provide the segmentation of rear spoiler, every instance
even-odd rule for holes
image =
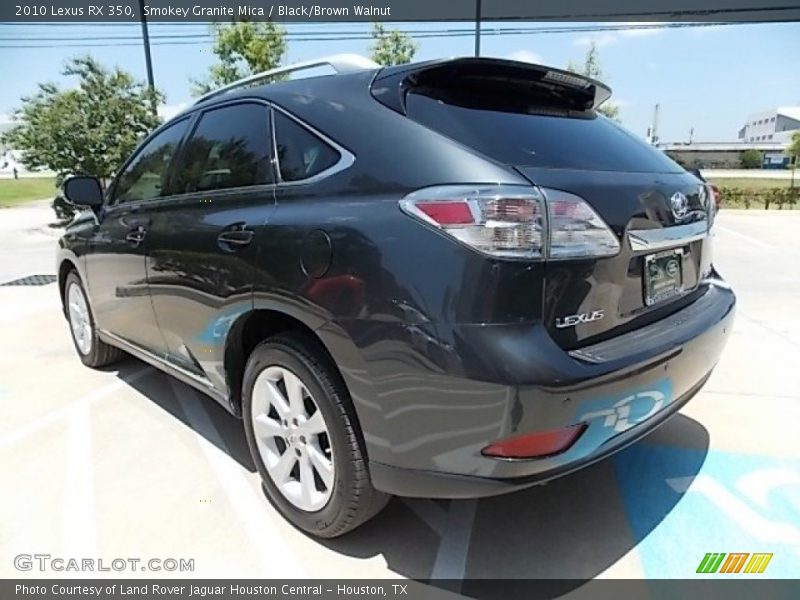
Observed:
[[[463,58],[445,59],[388,67],[378,72],[370,88],[374,97],[387,106],[405,115],[405,100],[408,92],[417,87],[440,87],[446,89],[472,86],[482,90],[494,87],[503,91],[513,90],[518,94],[530,93],[540,99],[544,96],[560,108],[579,110],[596,109],[611,96],[611,89],[599,81],[564,70],[535,64],[502,59],[467,57]]]

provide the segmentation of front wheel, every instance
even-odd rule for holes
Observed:
[[[243,408],[245,429],[249,447],[271,502],[294,525],[319,537],[332,538],[351,531],[378,513],[388,502],[389,497],[373,488],[369,478],[365,457],[358,438],[357,424],[348,393],[334,366],[313,338],[298,332],[280,334],[261,343],[253,352],[248,360],[243,383]]]
[[[94,368],[105,366],[118,361],[125,355],[122,351],[105,343],[98,337],[94,319],[86,293],[80,278],[76,272],[72,271],[68,275],[65,282],[64,295],[64,306],[73,342],[81,361],[87,366]]]

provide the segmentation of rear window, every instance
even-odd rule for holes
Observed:
[[[582,113],[544,109],[488,99],[485,103],[473,95],[462,100],[457,96],[426,91],[409,93],[406,102],[407,115],[413,120],[503,163],[520,166],[585,170],[643,172],[680,172],[680,167],[665,155],[628,132],[609,119],[590,113]]]

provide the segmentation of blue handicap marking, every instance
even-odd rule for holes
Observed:
[[[743,577],[796,578],[800,572],[800,459],[727,452],[650,444],[645,441],[620,452],[613,460],[633,535],[638,542],[638,552],[646,578],[720,578]],[[774,553],[763,575],[728,574],[697,574],[696,570],[705,554],[710,553]]]
[[[674,399],[672,385],[667,377],[645,385],[629,389],[619,393],[582,402],[576,412],[574,421],[588,423],[588,427],[575,446],[576,450],[583,452],[590,453],[607,441],[651,417],[668,406]]]

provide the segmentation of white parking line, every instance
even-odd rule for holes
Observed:
[[[274,510],[263,497],[259,497],[244,474],[241,467],[231,458],[230,452],[202,404],[201,400],[194,391],[170,377],[170,383],[176,398],[194,431],[196,439],[219,483],[253,547],[258,553],[263,566],[261,577],[304,578],[310,575],[291,554],[288,544],[279,542],[283,536],[271,513]],[[276,543],[282,547],[281,551],[275,552]]]
[[[10,446],[31,435],[40,431],[62,419],[71,415],[77,404],[83,403],[87,405],[125,387],[143,377],[155,372],[151,367],[146,366],[125,377],[120,377],[111,383],[97,389],[83,397],[45,415],[16,430],[10,434],[0,437],[0,449]]]
[[[750,236],[717,224],[715,227],[717,231],[722,231],[729,234],[736,236],[745,240],[752,244],[768,249],[773,250],[777,250],[778,248],[771,244],[762,241],[756,238]]]
[[[64,525],[65,557],[93,557],[97,555],[95,520],[94,485],[91,434],[90,404],[84,401],[75,403],[71,409],[68,419],[65,485],[64,498]]]
[[[436,530],[440,532],[441,537],[437,554],[431,574],[431,579],[454,579],[453,591],[460,592],[460,581],[464,578],[473,525],[478,503],[476,499],[467,500],[454,500],[449,502],[444,521]],[[490,424],[489,428],[495,428],[497,437],[501,437],[505,423],[504,419],[499,422]],[[507,393],[505,402],[510,407],[514,399],[510,388]],[[428,511],[428,517],[434,516]]]
[[[441,508],[432,500],[415,498],[413,499],[406,499],[405,503],[411,511],[441,537],[444,535],[445,526],[447,521],[447,511]]]
[[[477,506],[477,500],[471,499],[469,500],[454,500],[449,503],[444,529],[431,575],[431,579],[447,579],[460,580],[464,577],[467,557],[475,514]]]
[[[17,306],[12,310],[0,313],[0,324],[13,323],[18,323],[23,320],[38,314],[38,313],[51,312],[58,309],[57,303],[50,300],[42,302],[33,302],[27,303],[22,307]]]

